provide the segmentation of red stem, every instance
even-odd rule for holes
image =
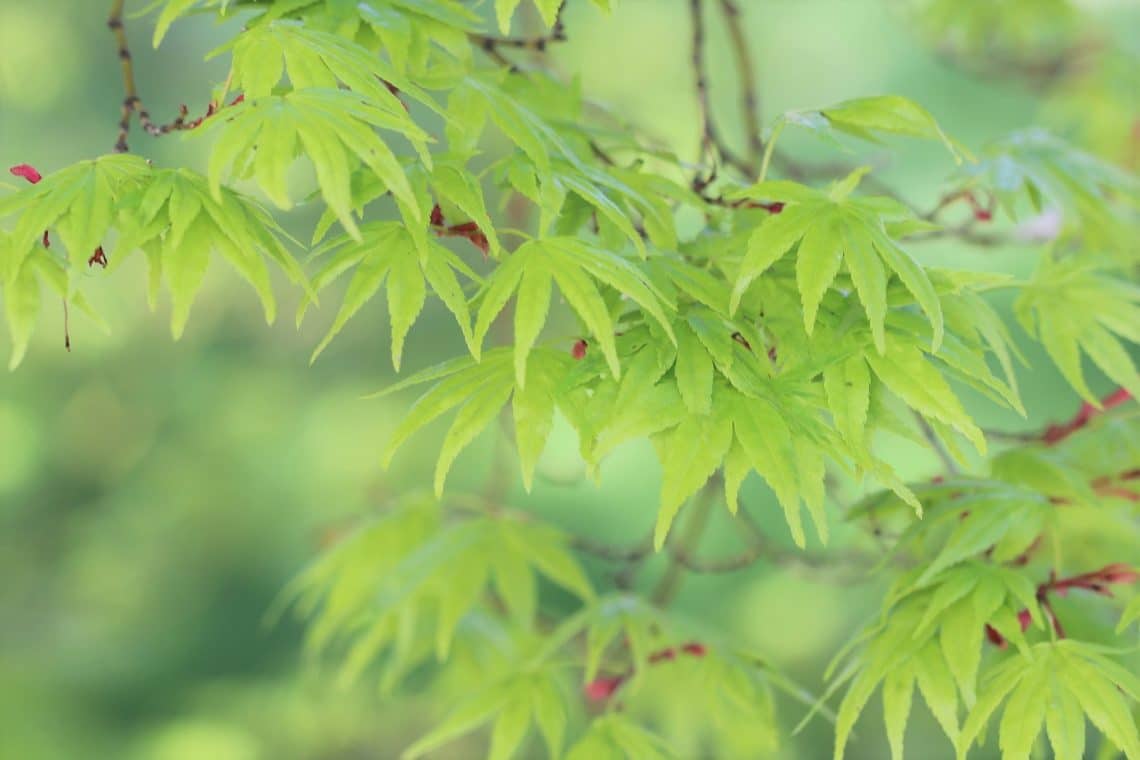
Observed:
[[[1108,410],[1121,405],[1132,399],[1131,392],[1121,387],[1101,400],[1099,408],[1088,402],[1083,403],[1076,414],[1067,422],[1057,425],[1051,425],[1040,435],[1039,440],[1050,446],[1056,445],[1087,425],[1093,419]]]
[[[584,686],[584,693],[588,700],[596,703],[610,699],[633,675],[635,670],[632,666],[623,672],[610,676],[598,676]],[[679,654],[685,654],[697,658],[704,657],[707,653],[707,647],[702,643],[693,641],[686,643],[677,648],[669,647],[651,653],[647,658],[647,663],[653,665],[676,660]]]
[[[1038,585],[1036,592],[1036,598],[1045,612],[1058,638],[1065,638],[1064,629],[1049,600],[1049,594],[1054,593],[1064,597],[1071,589],[1083,589],[1102,596],[1112,597],[1113,593],[1109,586],[1115,584],[1130,584],[1140,580],[1140,570],[1124,563],[1112,563],[1094,571],[1064,578],[1058,578],[1051,572],[1049,580]],[[1007,645],[1006,638],[988,623],[985,627],[986,638],[996,646],[1003,648]],[[1017,613],[1021,631],[1027,630],[1030,624],[1031,616],[1026,608]]]

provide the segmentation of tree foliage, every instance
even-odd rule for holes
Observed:
[[[656,689],[685,690],[711,727],[705,740],[716,756],[757,756],[777,744],[776,698],[832,717],[838,759],[868,702],[879,691],[892,757],[901,758],[912,704],[921,697],[961,758],[990,733],[1004,758],[1028,758],[1047,744],[1058,759],[1083,756],[1087,723],[1126,758],[1140,758],[1134,649],[1140,536],[1140,377],[1132,357],[1140,338],[1137,239],[1140,227],[1140,182],[1128,172],[1037,128],[972,149],[947,135],[924,107],[896,95],[872,96],[778,116],[739,153],[721,138],[703,80],[702,18],[717,5],[737,33],[742,4],[693,2],[702,148],[697,166],[595,115],[584,94],[545,67],[512,65],[517,50],[541,52],[567,36],[559,0],[534,0],[539,36],[510,36],[523,2],[497,0],[483,13],[455,0],[159,0],[154,44],[189,13],[241,18],[242,30],[219,50],[231,67],[203,119],[148,126],[153,134],[181,131],[210,145],[206,172],[159,166],[125,152],[130,117],[144,115],[128,65],[121,151],[47,173],[13,167],[28,184],[0,195],[0,283],[14,369],[24,356],[42,301],[52,297],[90,313],[86,292],[140,251],[147,261],[152,304],[166,286],[174,337],[181,335],[209,264],[219,257],[257,293],[269,321],[275,319],[274,268],[302,292],[298,323],[320,302],[341,301],[313,359],[383,290],[388,308],[392,365],[401,369],[411,331],[432,298],[452,315],[469,353],[413,373],[377,395],[418,391],[381,458],[386,466],[409,437],[448,415],[431,495],[409,494],[314,561],[287,596],[309,619],[313,647],[342,655],[345,679],[375,672],[392,693],[423,672],[454,706],[404,757],[423,757],[465,732],[489,729],[490,758],[517,757],[533,733],[553,758],[673,757]],[[812,529],[825,544],[837,518],[882,538],[875,571],[892,582],[879,614],[840,654],[818,701],[736,642],[669,609],[677,572],[737,570],[769,556],[766,536],[784,531],[802,549]],[[659,515],[644,546],[600,547],[497,502],[500,494],[454,495],[444,485],[455,459],[506,420],[527,490],[556,422],[571,426],[590,473],[621,443],[649,438],[662,465]],[[854,141],[924,140],[947,147],[947,193],[927,212],[862,166],[800,167],[781,147],[781,136],[796,128],[823,139],[821,152]],[[966,391],[1024,415],[1016,374],[1026,357],[993,300],[1008,293],[1018,320],[1085,403],[1070,422],[1021,437],[993,436],[962,398]],[[929,35],[945,32],[966,52],[1000,28],[1013,61],[1040,36],[1067,39],[1080,14],[1059,0],[996,13],[997,3],[913,3]],[[931,239],[979,246],[1016,240],[1038,264],[1025,280],[929,266],[921,251]],[[291,237],[263,202],[289,210],[296,162],[309,166],[319,219],[309,246]],[[724,507],[753,549],[720,563],[693,558],[704,516]],[[645,595],[588,569],[591,554],[633,570],[653,551],[666,553],[670,568],[659,588]],[[906,482],[881,441],[896,435],[937,454],[945,470],[932,481]],[[740,493],[753,472],[770,488],[787,526],[757,525]],[[1091,621],[1071,637],[1054,599],[1072,592]],[[841,510],[834,481],[870,483],[870,496]],[[1105,556],[1097,544],[1123,532],[1130,556]],[[1102,400],[1088,382],[1093,369],[1122,390]],[[1060,219],[1047,233],[1027,231],[1025,219]],[[122,31],[122,2],[115,2],[111,28]],[[946,221],[957,207],[970,209],[965,223]],[[749,92],[744,120],[759,121]]]

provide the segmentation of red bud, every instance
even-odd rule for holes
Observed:
[[[42,175],[33,167],[27,164],[20,164],[10,168],[9,172],[15,176],[23,178],[32,184],[38,184],[42,179]]]
[[[589,700],[597,702],[606,700],[614,694],[624,681],[624,676],[614,676],[612,677],[599,677],[588,683],[584,688],[585,695]]]
[[[990,624],[985,624],[985,633],[988,640],[994,645],[1004,650],[1008,645],[1004,637],[994,628]]]

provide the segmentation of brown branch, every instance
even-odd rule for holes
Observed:
[[[758,543],[748,549],[733,556],[715,559],[701,559],[694,556],[684,548],[679,547],[673,551],[673,555],[681,566],[692,572],[703,574],[720,574],[736,572],[748,568],[764,557],[766,552],[764,546]]]
[[[575,537],[572,541],[572,548],[603,560],[625,565],[614,575],[614,585],[620,589],[629,589],[638,570],[653,551],[653,534],[651,530],[647,535],[636,544],[627,546],[617,546],[582,537]]]
[[[773,545],[760,524],[750,512],[742,508],[738,514],[742,523],[751,535],[751,540],[755,550],[759,553],[757,560],[762,560],[774,565],[784,567],[798,567],[808,570],[827,571],[846,570],[839,577],[846,583],[851,583],[870,578],[867,571],[876,565],[877,559],[855,550],[831,551],[824,553],[809,552],[795,548],[789,548]]]
[[[590,702],[604,702],[611,699],[629,680],[635,674],[635,668],[631,666],[623,671],[613,675],[605,676],[598,676],[583,687],[583,693]],[[696,658],[703,658],[708,652],[706,645],[698,641],[690,641],[678,647],[667,647],[650,653],[645,660],[648,665],[657,665],[662,663],[675,661],[681,654]]]
[[[1057,82],[1086,70],[1105,47],[1104,41],[1093,38],[1086,38],[1041,56],[1029,57],[1006,51],[990,50],[983,56],[974,55],[946,46],[936,49],[934,54],[941,60],[973,75],[994,78],[1021,79],[1031,90],[1045,90]]]
[[[1023,443],[1039,442],[1051,447],[1058,444],[1085,427],[1095,418],[1116,407],[1124,404],[1133,398],[1128,389],[1120,388],[1100,400],[1098,406],[1084,401],[1073,417],[1062,423],[1050,425],[1040,432],[1015,433],[990,430],[986,431],[987,436]]]
[[[933,221],[946,207],[959,200],[967,201],[973,212],[971,217],[961,224],[910,236],[908,239],[914,242],[951,238],[977,246],[992,247],[1015,242],[1008,236],[1001,233],[980,231],[977,224],[992,221],[996,203],[992,196],[985,205],[980,204],[972,191],[965,190],[949,193],[943,196],[933,208],[924,212],[885,182],[873,174],[868,174],[861,182],[862,186],[874,192],[897,201],[910,208],[918,219]],[[774,162],[788,178],[800,182],[805,182],[815,179],[835,179],[849,174],[855,167],[841,163],[807,164],[799,162],[777,151],[773,156]]]
[[[702,0],[690,0],[690,10],[692,34],[691,51],[691,62],[695,78],[695,90],[698,106],[701,132],[697,163],[699,164],[714,150],[715,138],[709,95],[704,64],[704,25]],[[694,178],[694,185],[699,181]]]
[[[866,575],[862,572],[874,565],[875,559],[851,550],[845,553],[830,552],[825,554],[811,553],[795,548],[785,548],[772,544],[755,518],[744,509],[737,514],[741,524],[747,533],[747,548],[733,555],[719,558],[702,558],[697,556],[694,536],[703,530],[702,517],[699,512],[692,515],[680,541],[670,541],[667,546],[670,565],[655,594],[667,601],[679,586],[681,570],[702,574],[726,574],[744,570],[761,561],[780,567],[798,567],[817,570],[841,568],[856,571],[844,576],[845,582],[855,582]],[[618,574],[618,587],[627,588],[632,575],[653,552],[653,535],[651,531],[644,539],[634,545],[613,545],[582,537],[573,538],[573,549],[607,561],[626,565]],[[705,491],[697,496],[709,507],[721,491],[720,473],[711,478]]]
[[[697,163],[701,164],[706,158],[712,159],[714,164],[708,175],[702,177],[699,172],[692,180],[692,187],[699,192],[709,185],[716,177],[716,158],[750,178],[757,174],[758,168],[739,156],[726,144],[715,123],[711,105],[705,62],[705,48],[706,40],[703,7],[703,0],[690,0],[691,34],[691,63],[695,79],[695,91],[701,123],[700,145]]]
[[[1113,563],[1094,571],[1066,578],[1058,578],[1055,571],[1050,572],[1049,580],[1037,585],[1035,597],[1048,618],[1056,636],[1062,639],[1066,637],[1064,628],[1053,607],[1049,596],[1051,592],[1064,597],[1071,589],[1079,589],[1110,598],[1114,596],[1110,586],[1115,584],[1128,585],[1140,581],[1140,570],[1126,563]],[[985,630],[988,641],[1003,649],[1008,645],[1005,637],[988,623]],[[1022,633],[1028,629],[1032,619],[1028,609],[1022,609],[1017,616]]]
[[[945,209],[960,201],[965,202],[971,209],[973,218],[978,221],[992,221],[994,208],[996,204],[995,198],[991,195],[986,204],[981,204],[973,190],[964,189],[943,194],[931,210],[920,216],[924,220],[935,221]]]
[[[709,480],[704,487],[693,499],[691,514],[685,524],[676,549],[671,549],[666,570],[650,597],[653,603],[661,607],[666,607],[672,602],[679,590],[684,578],[685,565],[680,560],[680,554],[695,551],[705,530],[714,500],[718,494],[723,494],[723,478],[718,470]]]
[[[942,442],[935,433],[933,429],[927,421],[916,411],[914,415],[918,427],[920,431],[942,463],[945,472],[951,475],[957,475],[959,471],[957,465]]]
[[[139,101],[133,69],[133,64],[123,23],[123,17],[125,0],[113,0],[107,24],[115,38],[124,82],[124,98],[121,108],[118,138],[114,148],[115,153],[124,153],[129,151],[127,139],[129,133],[132,115]]]
[[[741,10],[736,0],[720,0],[720,6],[725,19],[735,59],[738,79],[743,123],[748,146],[748,162],[753,166],[758,166],[761,160],[764,147],[759,106],[756,91],[755,71],[747,39],[743,27]]]
[[[133,60],[123,20],[125,0],[113,0],[107,23],[115,39],[124,87],[124,98],[121,105],[118,136],[114,149],[115,154],[129,152],[128,138],[131,126],[132,117],[137,114],[141,128],[152,137],[158,137],[174,132],[194,129],[218,110],[219,104],[211,101],[204,116],[189,120],[188,106],[180,105],[179,114],[173,121],[163,124],[155,123],[140,98],[134,72]],[[230,105],[240,102],[241,96]]]
[[[951,238],[980,247],[995,247],[1018,242],[1009,236],[994,232],[982,232],[975,229],[975,221],[971,220],[961,225],[936,230],[912,236],[908,240],[919,242]]]
[[[472,32],[468,34],[468,38],[489,56],[499,64],[513,67],[512,62],[502,53],[502,49],[509,49],[542,53],[553,43],[563,42],[567,40],[563,15],[565,4],[564,0],[558,9],[554,23],[547,34],[534,37],[498,36]]]
[[[584,537],[575,537],[572,542],[572,547],[576,550],[599,558],[607,561],[619,563],[637,562],[648,556],[652,550],[652,541],[643,540],[633,546],[607,544]]]
[[[469,33],[468,38],[483,50],[488,52],[502,48],[539,52],[545,52],[550,44],[567,40],[563,23],[560,17],[548,34],[536,37],[502,37],[477,33]]]
[[[1085,401],[1071,420],[1059,425],[1050,425],[1040,436],[1040,440],[1049,446],[1056,445],[1089,424],[1092,419],[1115,407],[1123,404],[1132,399],[1132,395],[1128,390],[1121,388],[1102,399],[1098,407]]]
[[[815,179],[837,179],[846,176],[858,167],[841,162],[830,162],[810,164],[798,161],[777,150],[773,155],[773,163],[790,179],[800,182],[805,182]],[[866,175],[861,181],[861,186],[905,204],[911,208],[917,216],[921,216],[921,211],[911,203],[899,195],[897,191],[873,173]]]

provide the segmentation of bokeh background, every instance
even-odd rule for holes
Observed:
[[[104,281],[94,272],[90,296],[113,329],[108,335],[79,317],[71,320],[73,351],[64,352],[61,315],[49,303],[23,368],[0,377],[0,758],[143,758],[155,760],[392,758],[438,715],[430,700],[384,701],[370,682],[339,688],[321,664],[303,656],[301,623],[288,618],[269,626],[264,615],[286,582],[336,534],[391,496],[427,484],[439,437],[423,436],[382,473],[378,453],[409,398],[359,399],[391,380],[383,299],[370,303],[311,369],[307,357],[332,317],[327,305],[298,331],[287,317],[267,329],[253,297],[226,277],[211,277],[180,343],[170,341],[165,310],[147,312],[140,261]],[[1139,110],[1140,4],[1132,0],[1083,0],[1077,4],[1114,52],[1044,93],[986,67],[984,44],[966,69],[940,54],[929,33],[892,0],[740,0],[754,45],[765,116],[868,94],[898,92],[926,104],[950,133],[972,146],[1030,124],[1045,123],[1114,162],[1135,167]],[[91,0],[0,0],[0,167],[28,162],[47,172],[109,150],[114,142],[122,87],[102,2]],[[683,0],[622,0],[609,18],[571,0],[566,18],[570,41],[553,52],[563,73],[580,76],[584,90],[683,155],[694,155],[698,139],[688,48],[688,3]],[[719,622],[815,691],[826,661],[874,609],[882,589],[819,573],[760,565],[736,576],[688,580],[677,602],[688,611]],[[616,542],[641,537],[655,510],[660,471],[648,446],[630,445],[613,455],[598,484],[583,481],[572,440],[562,433],[548,450],[534,494],[511,493],[511,502],[586,534]],[[174,114],[180,102],[198,112],[225,71],[225,60],[203,61],[203,55],[234,32],[200,17],[177,25],[160,51],[149,49],[150,18],[129,22],[143,96],[155,117]],[[1020,377],[1031,420],[993,412],[967,393],[990,428],[1028,428],[1069,416],[1077,402],[1040,352],[1028,351],[1033,366]],[[903,143],[898,151],[860,154],[922,205],[935,200],[953,166],[937,148]],[[944,266],[1027,273],[1036,258],[1031,248],[968,249],[949,242],[923,246],[922,256]],[[448,320],[427,318],[414,329],[405,354],[413,370],[464,350]],[[722,26],[712,23],[710,47],[713,101],[725,124],[736,125],[737,96]],[[136,136],[132,146],[158,163],[201,162],[203,147],[193,139]],[[816,720],[803,735],[785,741],[779,758],[819,758],[830,754],[830,726]],[[950,758],[950,747],[921,707],[907,739],[921,758]],[[884,758],[882,731],[872,706],[851,749],[853,758]],[[462,456],[452,486],[477,486],[487,474],[489,445]],[[916,476],[933,464],[928,456],[900,443],[895,456]],[[852,160],[817,142],[788,140],[806,158]],[[453,745],[437,757],[477,757],[478,742]],[[708,547],[734,547],[726,525],[717,525]],[[781,723],[797,723],[803,708],[782,701]],[[313,219],[303,208],[288,220],[300,230]]]

